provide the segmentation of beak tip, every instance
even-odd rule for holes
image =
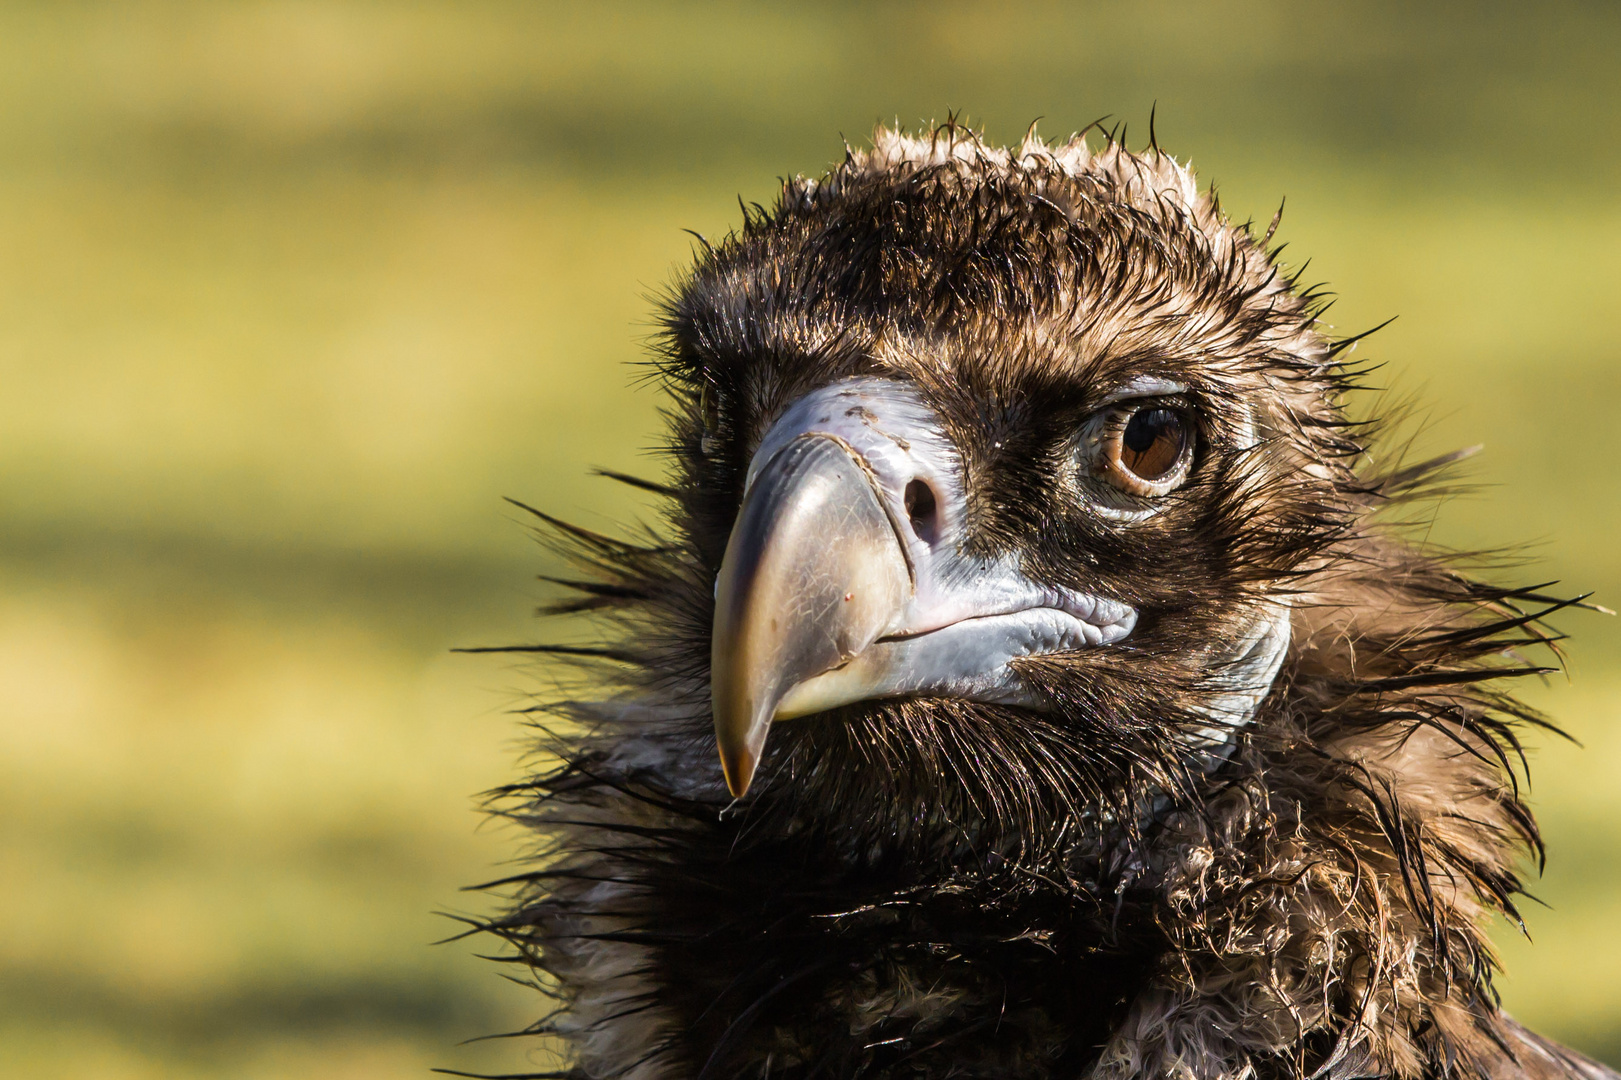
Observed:
[[[764,752],[770,725],[771,711],[761,709],[758,700],[750,699],[740,702],[717,695],[714,705],[716,747],[726,785],[733,798],[741,798],[749,789]]]
[[[734,799],[743,797],[751,785],[758,763],[758,756],[750,751],[744,750],[730,754],[722,752],[720,756],[723,774],[729,792]]]

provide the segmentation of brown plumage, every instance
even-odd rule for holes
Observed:
[[[1520,861],[1541,845],[1516,783],[1520,729],[1543,722],[1502,690],[1510,677],[1543,670],[1522,653],[1549,643],[1541,619],[1566,601],[1478,581],[1402,538],[1388,511],[1424,494],[1445,461],[1380,473],[1364,454],[1378,427],[1346,418],[1356,372],[1318,323],[1323,301],[1282,270],[1264,238],[1229,222],[1188,171],[1159,151],[1029,141],[1008,152],[950,125],[916,139],[885,131],[824,178],[788,182],[776,207],[749,211],[741,231],[704,251],[667,301],[660,366],[672,401],[665,523],[642,541],[617,541],[547,519],[548,534],[588,571],[559,610],[598,612],[612,636],[588,662],[608,696],[538,707],[549,768],[504,791],[503,810],[537,831],[534,866],[487,929],[513,944],[558,1008],[532,1030],[566,1041],[563,1075],[586,1077],[1332,1077],[1609,1077],[1608,1070],[1523,1030],[1497,1008],[1487,922],[1516,913]],[[1037,590],[1068,644],[1021,645],[950,679],[901,614],[825,662],[793,659],[797,688],[856,673],[872,655],[927,657],[925,678],[886,658],[862,690],[738,697],[763,661],[733,661],[733,639],[785,633],[737,551],[807,546],[799,560],[847,560],[843,493],[807,525],[749,547],[748,520],[776,529],[766,487],[799,506],[783,443],[887,514],[856,539],[895,529],[913,588],[969,597],[991,579]],[[944,472],[893,481],[889,440],[906,461],[947,461]],[[848,629],[854,616],[807,607],[780,617]]]

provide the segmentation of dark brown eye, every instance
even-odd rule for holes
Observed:
[[[1184,476],[1191,461],[1194,439],[1194,423],[1184,410],[1170,406],[1149,404],[1120,410],[1104,446],[1103,473],[1114,485],[1131,494],[1140,495],[1164,494]]]
[[[1155,407],[1140,410],[1133,414],[1123,430],[1121,438],[1120,463],[1139,478],[1152,482],[1162,480],[1178,466],[1187,444],[1187,430],[1181,415],[1169,408]]]

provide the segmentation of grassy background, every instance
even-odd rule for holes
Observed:
[[[478,824],[470,795],[512,776],[517,726],[505,712],[534,676],[447,647],[527,637],[541,559],[498,498],[510,494],[593,524],[646,512],[634,497],[586,476],[591,465],[656,471],[657,395],[634,382],[651,292],[689,255],[684,227],[719,234],[737,219],[735,195],[769,202],[780,174],[819,171],[883,117],[916,123],[958,108],[1006,141],[1039,115],[1052,135],[1113,112],[1143,138],[1156,100],[1160,141],[1219,185],[1234,215],[1266,219],[1286,194],[1289,251],[1345,296],[1331,317],[1343,331],[1402,316],[1363,347],[1389,385],[1432,405],[1423,447],[1486,443],[1479,494],[1444,507],[1434,535],[1453,544],[1532,543],[1519,575],[1619,597],[1621,300],[1621,9],[1612,4],[1187,3],[674,5],[411,2],[9,2],[0,7],[0,1073],[22,1077],[418,1077],[429,1065],[519,1070],[522,1047],[457,1041],[525,1021],[540,1005],[463,945],[428,946],[448,929],[434,909],[479,906],[456,887],[498,873],[516,838]],[[1573,615],[1572,677],[1533,692],[1588,748],[1542,742],[1534,794],[1552,849],[1528,946],[1503,926],[1506,1001],[1526,1021],[1621,1064],[1621,631],[1616,620]]]

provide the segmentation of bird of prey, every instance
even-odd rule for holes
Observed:
[[[503,883],[508,903],[483,927],[503,937],[556,1007],[530,1029],[567,1057],[551,1076],[596,1080],[916,1078],[1598,1080],[1618,1074],[1524,1029],[1498,1007],[1487,924],[1519,921],[1520,862],[1542,848],[1517,782],[1521,730],[1544,722],[1503,688],[1537,668],[1524,651],[1552,642],[1542,618],[1573,600],[1484,582],[1407,537],[1399,509],[1435,491],[1449,461],[1380,467],[1367,452],[1380,428],[1346,410],[1358,380],[1347,340],[1326,334],[1323,296],[1283,269],[1272,233],[1231,221],[1188,169],[1157,148],[1029,138],[1007,150],[951,123],[916,135],[884,130],[820,179],[794,178],[720,243],[707,243],[664,301],[656,364],[669,396],[668,481],[634,481],[662,496],[663,522],[626,541],[545,518],[544,528],[582,567],[559,610],[593,612],[609,636],[597,646],[539,646],[596,664],[597,698],[539,705],[543,766],[502,792],[504,812],[535,831],[532,868]]]

